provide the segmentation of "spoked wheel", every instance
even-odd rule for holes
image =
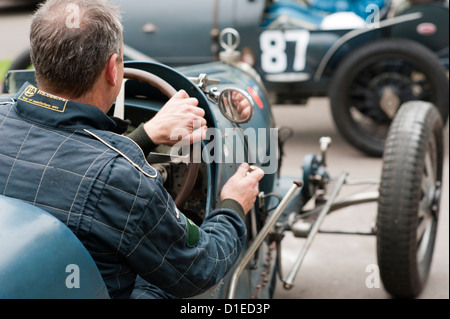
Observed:
[[[439,213],[443,165],[443,133],[441,116],[432,104],[418,101],[411,101],[402,106],[394,120],[387,139],[383,163],[377,218],[377,254],[381,278],[385,288],[394,298],[412,298],[417,296],[423,289],[429,273],[435,242]]]
[[[384,39],[363,46],[348,55],[338,68],[334,76],[330,90],[330,99],[334,121],[339,131],[346,140],[359,149],[372,156],[382,156],[387,134],[393,118],[402,104],[408,101],[415,100],[428,101],[436,105],[445,123],[448,116],[448,105],[449,101],[448,82],[446,71],[434,53],[419,43],[403,39]]]

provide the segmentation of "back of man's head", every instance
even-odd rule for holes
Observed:
[[[51,90],[54,94],[64,94],[73,98],[81,97],[91,89],[100,74],[107,64],[112,54],[117,53],[120,57],[120,51],[123,40],[122,33],[121,15],[118,8],[109,4],[107,0],[49,0],[39,7],[32,20],[30,35],[31,49],[31,59],[36,71],[36,78],[39,85]]]

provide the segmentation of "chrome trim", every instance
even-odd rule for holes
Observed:
[[[344,184],[346,179],[348,175],[348,172],[343,172],[339,177],[337,182],[334,188],[316,220],[312,226],[308,236],[304,245],[297,259],[296,260],[292,269],[286,280],[283,280],[285,289],[290,289],[293,287],[293,283],[303,261],[306,255],[307,251],[311,245],[313,240],[326,216],[329,212],[339,192]]]
[[[255,238],[243,257],[241,258],[234,271],[229,284],[228,297],[230,299],[234,299],[236,294],[237,284],[240,276],[242,272],[246,266],[250,261],[257,250],[261,245],[263,241],[272,229],[275,224],[287,205],[300,187],[302,187],[302,182],[294,182],[293,184],[286,194],[277,207],[275,211],[268,219],[266,223],[259,233],[257,237]]]

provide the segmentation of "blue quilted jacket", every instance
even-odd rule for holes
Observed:
[[[230,269],[238,258],[246,237],[246,227],[239,209],[230,209],[236,202],[231,201],[208,214],[200,227],[196,226],[176,208],[172,199],[163,187],[160,175],[147,163],[143,153],[137,144],[129,138],[113,133],[116,123],[94,106],[77,103],[46,94],[26,83],[11,103],[0,103],[0,194],[20,199],[42,208],[55,216],[69,227],[83,243],[94,259],[113,298],[129,298],[135,287],[136,278],[141,278],[175,296],[186,297],[202,293],[217,283]]]

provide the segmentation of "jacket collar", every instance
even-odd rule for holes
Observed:
[[[17,113],[26,120],[43,125],[65,130],[93,129],[112,131],[117,133],[121,133],[123,123],[118,123],[117,119],[112,119],[95,106],[76,102],[68,100],[43,92],[27,82],[22,87],[19,91],[16,96],[17,103],[16,108]]]

